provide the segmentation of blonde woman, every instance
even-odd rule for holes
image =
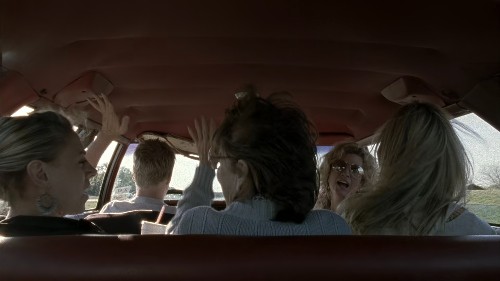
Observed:
[[[103,231],[90,222],[83,220],[75,220],[62,217],[65,215],[83,212],[88,197],[89,181],[91,177],[95,176],[96,171],[85,157],[85,151],[77,135],[73,130],[69,121],[63,116],[54,112],[38,112],[25,117],[0,117],[0,198],[8,202],[10,209],[6,219],[0,222],[0,235],[8,236],[104,233]]]
[[[320,190],[317,202],[314,209],[329,209],[335,212],[341,202],[350,195],[359,191],[372,181],[376,170],[376,165],[374,157],[370,154],[367,148],[361,146],[356,143],[343,143],[336,146],[324,156],[319,169],[320,175]]]
[[[469,172],[469,162],[464,149],[446,115],[441,109],[429,104],[413,103],[404,106],[384,126],[379,136],[378,158],[380,167],[379,178],[372,191],[350,197],[346,201],[344,216],[351,225],[356,234],[418,235],[456,235],[495,234],[494,230],[486,223],[465,209],[464,205]]]

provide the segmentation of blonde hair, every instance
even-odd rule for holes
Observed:
[[[331,188],[328,183],[331,171],[331,164],[348,154],[353,154],[359,156],[362,160],[363,164],[362,166],[364,173],[361,179],[361,184],[360,189],[365,187],[372,183],[377,169],[375,158],[370,153],[367,148],[363,147],[356,143],[351,142],[347,142],[335,146],[334,148],[324,155],[319,169],[320,181],[320,189],[318,199],[315,206],[316,209],[329,209],[333,210],[331,204]]]
[[[463,146],[455,132],[446,115],[441,109],[429,104],[421,103],[414,103],[403,106],[396,115],[385,124],[379,136],[378,157],[380,168],[379,179],[372,191],[351,197],[345,201],[345,211],[344,216],[351,225],[355,233],[362,234],[378,234],[427,235],[444,225],[448,206],[452,203],[460,203],[465,197],[469,171],[469,162]]]
[[[134,178],[136,183],[139,188],[145,188],[152,185],[155,185],[164,180],[171,178],[175,160],[175,154],[167,143],[158,139],[152,139],[150,140],[145,140],[138,145],[134,153],[133,168]]]
[[[71,134],[75,134],[69,121],[62,115],[55,112],[48,111],[46,112],[37,112],[28,116],[16,117],[0,117],[0,198],[11,204],[13,199],[12,192],[17,192],[21,198],[23,195],[23,182],[26,172],[26,168],[29,163],[34,160],[40,160],[46,162],[50,162],[54,160],[67,142],[67,136]]]

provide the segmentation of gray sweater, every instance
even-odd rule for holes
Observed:
[[[444,225],[444,228],[436,230],[434,235],[447,236],[474,235],[495,235],[497,234],[493,228],[486,222],[482,220],[472,213],[465,209],[455,218],[446,222]],[[460,207],[456,204],[452,204],[448,207],[448,211],[446,217],[450,217],[453,212]]]
[[[351,234],[350,228],[343,218],[329,210],[314,210],[309,213],[304,221],[300,224],[271,221],[276,212],[276,205],[270,200],[256,198],[242,202],[233,202],[222,211],[218,211],[210,207],[214,194],[212,190],[212,183],[216,173],[210,167],[201,165],[196,170],[192,184],[185,190],[183,198],[179,201],[176,215],[169,224],[169,232],[173,234],[205,234],[228,235],[269,236],[314,235],[347,235]]]
[[[152,198],[140,196],[136,196],[128,201],[111,201],[104,205],[100,212],[101,213],[115,213],[126,212],[136,210],[147,210],[160,211],[164,205],[165,207],[165,213],[174,214],[176,213],[176,207],[165,204],[163,200],[161,199]]]

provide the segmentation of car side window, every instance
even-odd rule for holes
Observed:
[[[97,172],[96,176],[90,179],[89,199],[87,201],[85,205],[85,210],[92,210],[96,209],[105,174],[114,151],[116,149],[117,143],[116,141],[112,141],[100,158],[98,164],[96,168]]]
[[[465,125],[466,129],[461,129],[460,125],[454,127],[457,133],[464,145],[470,159],[472,167],[471,176],[471,180],[468,186],[467,208],[479,217],[491,224],[500,225],[500,132],[479,117],[475,114],[471,113],[454,119],[453,121],[457,121]]]
[[[115,180],[111,196],[111,200],[126,200],[135,196],[136,192],[136,186],[132,176],[133,164],[133,154],[138,145],[137,142],[129,145],[125,154],[121,162],[117,177]],[[184,156],[180,154],[176,154],[176,158],[171,181],[168,193],[165,197],[165,200],[178,200],[182,197],[182,193],[190,184],[194,176],[195,170],[198,165],[198,161]],[[213,187],[215,196],[214,200],[224,200],[220,184],[216,177],[214,180]]]

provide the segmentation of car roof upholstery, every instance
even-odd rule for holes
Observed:
[[[187,126],[198,116],[212,117],[221,122],[225,109],[235,101],[234,94],[245,84],[254,83],[263,97],[274,91],[289,91],[312,119],[319,130],[318,144],[330,145],[348,139],[360,140],[372,135],[401,105],[382,96],[382,91],[402,77],[412,78],[434,101],[444,107],[461,101],[478,83],[500,73],[500,37],[499,2],[482,0],[464,1],[296,1],[277,0],[257,1],[114,1],[55,1],[1,0],[1,25],[2,78],[0,89],[15,79],[23,90],[0,110],[3,115],[18,104],[27,103],[37,106],[54,103],[87,112],[90,119],[100,123],[100,115],[83,100],[95,91],[108,94],[118,113],[131,116],[131,125],[126,137],[133,139],[142,132],[155,131],[188,138]]]

